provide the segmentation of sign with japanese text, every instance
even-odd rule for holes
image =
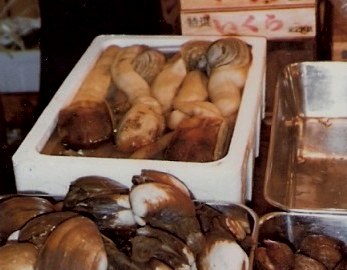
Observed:
[[[182,35],[234,35],[257,36],[262,36],[271,39],[284,39],[310,37],[316,36],[316,8],[311,8],[276,9],[232,12],[205,12],[191,13],[181,12],[181,27]]]
[[[215,10],[228,9],[229,11],[233,10],[248,9],[263,9],[282,8],[305,7],[311,6],[315,6],[316,0],[180,0],[181,10]]]

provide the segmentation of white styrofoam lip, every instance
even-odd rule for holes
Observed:
[[[224,158],[213,162],[201,163],[182,162],[159,160],[141,160],[121,159],[43,155],[40,151],[46,143],[56,126],[58,115],[61,108],[69,103],[77,91],[82,81],[96,60],[103,49],[113,44],[124,46],[135,44],[146,44],[164,51],[175,51],[180,45],[189,40],[195,39],[214,40],[221,36],[139,36],[117,35],[102,35],[96,37],[79,61],[65,80],[22,143],[12,158],[18,191],[39,191],[59,196],[67,192],[70,182],[84,175],[102,175],[113,179],[130,186],[132,176],[140,173],[142,169],[154,169],[168,172],[178,177],[190,188],[197,199],[219,199],[236,202],[242,202],[245,198],[245,173],[248,162],[248,155],[253,153],[254,144],[256,140],[255,136],[259,134],[256,123],[263,105],[265,62],[266,64],[266,39],[259,37],[238,37],[252,46],[253,62],[249,71],[237,120],[228,153]]]

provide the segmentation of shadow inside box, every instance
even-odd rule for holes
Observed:
[[[0,194],[16,193],[15,181],[12,162],[11,158],[35,122],[36,120],[36,113],[38,94],[35,92],[27,92],[23,93],[1,93],[0,98],[0,177]]]

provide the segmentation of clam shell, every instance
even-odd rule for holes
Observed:
[[[154,79],[162,69],[163,68],[166,61],[165,55],[161,52],[157,50],[153,49],[148,49],[136,56],[132,64],[133,66],[135,71],[139,74],[150,84],[151,84]]]
[[[81,270],[79,269],[88,270],[107,270],[107,257],[102,238],[97,227],[89,218],[78,216],[67,220],[61,224],[50,234],[45,243],[39,252],[36,266],[36,270],[54,270],[58,269]]]
[[[173,186],[161,183],[151,182],[133,186],[130,193],[130,202],[135,215],[142,218],[151,217],[155,216],[160,217],[164,219],[169,218],[189,216],[195,216],[195,211],[194,204],[189,196]],[[160,214],[166,212],[165,216]],[[169,215],[169,212],[173,214]]]
[[[150,226],[145,226],[137,229],[137,236],[131,239],[132,245],[132,258],[134,261],[145,262],[149,262],[151,258],[155,258],[163,261],[167,264],[172,266],[175,269],[184,269],[184,267],[189,267],[195,264],[195,260],[194,256],[192,252],[189,248],[182,240],[166,231],[149,227]]]
[[[188,196],[191,196],[190,192],[186,185],[179,179],[173,175],[165,172],[154,170],[147,169],[143,169],[140,175],[134,175],[132,179],[133,184],[137,185],[150,182],[154,182],[166,184],[174,187],[177,188]]]
[[[64,207],[68,209],[74,207],[78,202],[98,196],[101,196],[109,194],[128,194],[130,189],[126,186],[112,179],[106,177],[91,175],[87,176],[83,176],[78,178],[70,184],[68,192],[64,199]]]
[[[224,65],[231,65],[235,67],[243,67],[248,65],[251,61],[251,53],[249,45],[243,41],[236,38],[232,38],[222,38],[215,41],[211,44],[207,51],[207,59],[210,70]]]
[[[44,213],[53,212],[54,208],[53,204],[49,201],[43,198],[36,197],[18,196],[13,197],[1,201],[0,206],[0,244],[5,243],[9,235],[23,227],[29,220],[39,215]]]
[[[124,269],[135,270],[147,270],[146,266],[144,264],[133,261],[126,253],[119,250],[116,244],[109,238],[104,235],[102,235],[102,237],[107,254],[108,262],[108,270]]]
[[[136,225],[133,214],[132,210],[130,208],[129,196],[126,194],[107,194],[109,195],[104,195],[86,199],[78,203],[74,206],[72,210],[92,218],[97,225],[100,230],[107,229],[126,229],[132,227]]]
[[[4,246],[0,247],[0,270],[14,270],[18,269],[23,270],[34,270],[35,265],[37,258],[38,251],[36,247],[32,244],[28,243],[9,243]]]
[[[183,120],[176,129],[175,134],[165,152],[165,157],[167,160],[178,161],[201,162],[208,162],[217,160],[224,156],[226,153],[231,131],[228,125],[224,119],[208,117],[204,118],[200,116],[188,118]]]
[[[197,261],[197,265],[199,270],[209,270],[232,269],[249,269],[249,260],[248,256],[245,252],[240,246],[237,242],[222,235],[209,235],[207,238],[207,243],[204,249],[198,256]]]
[[[194,41],[189,41],[183,44],[180,51],[183,58],[186,64],[187,70],[189,71],[197,69],[200,70],[205,71],[207,66],[207,61],[206,54],[207,50],[211,43],[210,41],[198,40],[192,40]]]
[[[20,231],[19,233],[18,240],[20,242],[29,242],[35,245],[39,250],[44,243],[51,232],[64,221],[79,214],[73,212],[67,211],[63,212],[59,211],[57,212],[52,212],[40,215],[28,221]]]
[[[63,143],[66,144],[73,149],[87,148],[95,148],[112,137],[113,133],[113,122],[108,107],[104,101],[78,101],[66,107],[59,112],[59,116],[57,126],[58,133]]]
[[[301,242],[299,248],[300,253],[302,253],[310,257],[319,261],[325,265],[328,269],[332,269],[342,260],[343,256],[342,243],[336,239],[333,238],[326,235],[312,234],[305,237]]]
[[[295,260],[294,257],[294,253],[292,249],[285,243],[268,239],[263,240],[263,246],[257,247],[255,251],[255,263],[259,269],[278,269],[289,270],[293,269]]]
[[[224,117],[228,118],[231,124],[234,124],[241,101],[243,86],[244,88],[247,78],[248,72],[252,58],[251,51],[247,43],[237,38],[223,38],[212,43],[207,52],[209,81],[208,82],[208,92],[211,100],[221,111]]]
[[[295,263],[294,270],[298,270],[302,269],[307,270],[325,270],[327,269],[323,264],[316,260],[305,255],[299,254],[295,254]]]
[[[163,183],[157,182],[150,182],[132,186],[130,194],[130,201],[137,223],[141,226],[149,223],[152,227],[163,229],[175,235],[184,240],[193,252],[198,252],[203,241],[203,237],[201,232],[199,223],[195,215],[195,206],[190,196],[183,192],[177,187]]]

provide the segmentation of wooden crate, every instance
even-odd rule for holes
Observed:
[[[181,30],[183,35],[234,35],[257,36],[262,36],[271,40],[276,39],[293,39],[314,37],[316,34],[316,6],[309,7],[272,9],[262,10],[224,11],[187,12],[182,11],[180,16],[181,22]]]

